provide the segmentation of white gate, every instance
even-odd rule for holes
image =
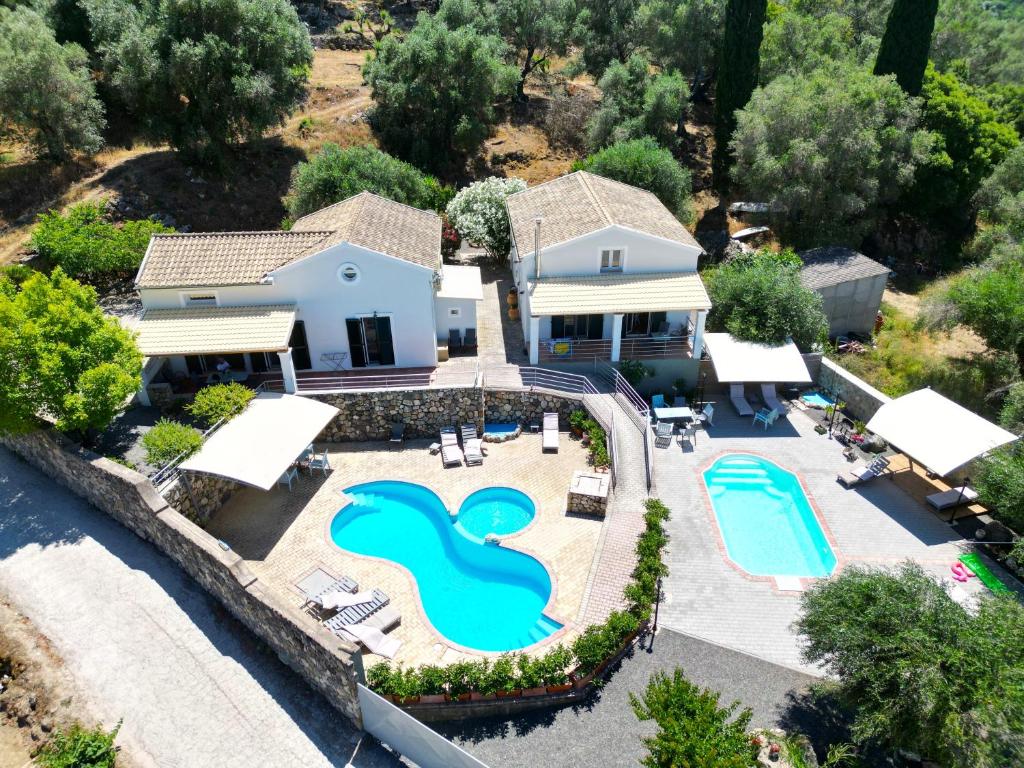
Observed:
[[[358,697],[362,712],[364,729],[389,747],[423,768],[489,768],[456,745],[363,685],[358,684]]]

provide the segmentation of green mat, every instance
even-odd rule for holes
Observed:
[[[983,584],[995,594],[1011,592],[992,572],[984,563],[976,553],[969,553],[960,556],[959,560],[973,572]]]

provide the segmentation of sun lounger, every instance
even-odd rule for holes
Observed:
[[[445,467],[461,465],[464,458],[463,452],[458,445],[458,438],[453,427],[440,430],[442,463]]]
[[[878,457],[866,465],[862,465],[851,470],[845,473],[840,473],[837,477],[837,481],[848,488],[857,485],[868,482],[887,471],[889,466],[889,460],[884,457]]]
[[[767,408],[775,410],[781,415],[785,415],[787,410],[778,399],[774,384],[768,383],[761,385],[762,398]]]
[[[325,613],[331,613],[322,607],[323,596],[336,592],[354,593],[358,591],[358,582],[346,576],[335,578],[321,568],[318,568],[298,582],[296,586],[306,599],[302,608],[313,613],[318,620],[323,618]]]
[[[754,416],[754,411],[745,397],[743,384],[734,384],[730,384],[730,399],[739,416]]]
[[[391,431],[390,435],[389,442],[394,443],[402,443],[404,440],[405,423],[391,423],[390,427]]]
[[[346,633],[372,653],[390,659],[394,658],[403,643],[396,638],[387,636],[380,629],[360,624],[354,625],[343,625],[339,627],[338,634]]]
[[[390,598],[382,591],[375,588],[372,592],[372,599],[368,602],[362,602],[356,605],[345,607],[332,617],[324,621],[324,626],[333,631],[345,624],[354,624],[359,623],[388,605]]]
[[[978,499],[978,493],[967,485],[942,492],[933,494],[926,496],[926,500],[930,506],[939,511],[953,508],[964,504],[968,504],[972,503]]]
[[[557,452],[559,448],[558,413],[544,413],[543,418],[542,451],[553,451]]]
[[[656,447],[667,447],[671,445],[673,430],[674,426],[671,422],[665,421],[658,421],[655,427],[655,443]]]
[[[342,590],[334,590],[327,592],[320,596],[318,601],[324,610],[338,610],[366,603],[371,603],[375,600],[373,592],[365,591],[353,593]]]
[[[696,416],[695,421],[703,426],[704,430],[713,425],[714,409],[712,403],[706,403],[700,413]]]
[[[465,461],[467,465],[479,465],[483,463],[483,441],[478,435],[475,425],[465,424],[461,426],[463,449],[465,456]]]

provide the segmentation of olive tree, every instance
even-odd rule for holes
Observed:
[[[708,82],[714,77],[722,45],[726,0],[650,0],[639,8],[637,17],[651,60],[665,71],[676,70],[690,78],[690,87],[695,100],[705,98]]]

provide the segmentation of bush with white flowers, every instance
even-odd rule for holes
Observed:
[[[459,191],[448,205],[446,211],[450,221],[463,238],[483,247],[492,258],[503,259],[507,257],[511,244],[510,228],[504,200],[510,195],[526,189],[526,182],[517,178],[491,177],[485,180],[473,183]]]

